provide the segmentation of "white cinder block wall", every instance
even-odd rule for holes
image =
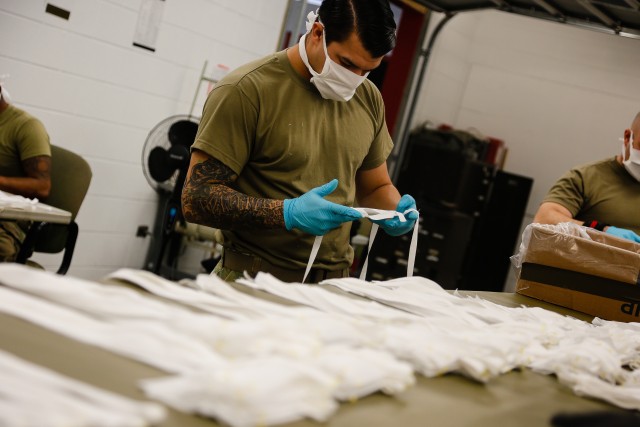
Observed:
[[[134,237],[139,224],[152,224],[156,209],[156,196],[143,177],[140,157],[145,138],[154,125],[173,114],[188,114],[204,61],[235,66],[275,51],[288,0],[167,0],[154,54],[131,45],[141,0],[51,0],[54,4],[72,11],[69,21],[45,13],[45,0],[0,0],[0,73],[12,75],[6,83],[17,105],[41,118],[55,143],[86,156],[94,171],[94,179],[78,219],[81,231],[71,270],[72,275],[95,279],[122,266],[141,267],[147,251],[148,240]],[[463,129],[473,127],[486,134],[504,139],[510,150],[505,170],[535,178],[534,186],[524,223],[529,223],[543,196],[558,176],[573,165],[615,154],[620,149],[618,138],[640,106],[640,41],[494,11],[459,14],[446,25],[434,48],[412,125],[428,120],[437,123],[446,122]],[[36,259],[51,267],[59,261],[58,256],[40,256]],[[200,96],[195,111],[199,114],[204,96]]]
[[[39,117],[48,129],[52,143],[75,151],[87,159],[93,170],[93,181],[78,217],[80,233],[70,273],[75,276],[94,279],[121,267],[142,268],[149,240],[135,237],[137,226],[143,224],[152,226],[156,210],[156,195],[143,176],[141,161],[142,148],[148,133],[159,121],[176,114],[188,114],[205,60],[209,61],[210,68],[219,63],[234,67],[272,52],[276,49],[288,0],[166,0],[155,53],[135,47],[132,43],[141,2],[137,0],[51,0],[50,3],[71,11],[69,21],[45,13],[45,0],[0,0],[0,74],[11,74],[6,82],[16,105]],[[35,259],[49,267],[56,265],[62,257],[38,255]],[[194,112],[199,117],[204,97],[203,92]]]
[[[414,126],[428,119],[437,124],[444,122],[462,129],[475,128],[487,135],[503,139],[509,148],[505,170],[534,178],[534,184],[523,225],[530,223],[543,197],[557,178],[572,166],[611,156],[620,152],[621,143],[618,139],[640,109],[640,40],[625,38],[561,24],[495,11],[483,11],[458,15],[446,24],[436,43],[414,119]],[[512,274],[504,289],[512,290],[515,282]]]

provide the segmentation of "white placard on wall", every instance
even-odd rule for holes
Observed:
[[[133,45],[145,49],[155,52],[157,38],[164,10],[165,0],[142,0],[140,6],[138,17],[133,40]]]

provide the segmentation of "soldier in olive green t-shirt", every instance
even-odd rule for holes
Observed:
[[[624,131],[624,142],[622,155],[574,168],[561,177],[551,189],[545,198],[534,218],[534,222],[552,224],[568,221],[595,228],[608,233],[640,243],[640,218],[638,214],[640,207],[640,113],[637,114],[630,127]]]
[[[0,86],[0,190],[9,193],[31,198],[47,198],[51,185],[50,179],[51,157],[51,152],[48,134],[40,121],[27,113],[11,105],[7,101],[5,93]],[[0,221],[0,261],[14,261],[24,239],[27,223],[11,221]]]
[[[298,45],[241,67],[224,78],[209,94],[192,151],[191,162],[182,197],[184,216],[189,221],[223,229],[224,249],[223,259],[213,272],[230,281],[246,270],[251,274],[264,270],[285,281],[301,281],[316,235],[324,235],[315,263],[311,281],[346,276],[354,255],[349,242],[350,223],[362,216],[351,207],[356,205],[404,212],[416,205],[410,195],[401,197],[389,177],[386,160],[393,146],[385,121],[384,104],[377,88],[366,78],[366,74],[380,64],[384,56],[395,45],[395,23],[387,0],[325,0],[319,10],[319,17],[310,14],[307,32]],[[397,235],[410,231],[418,217],[411,211],[405,224],[396,219],[382,221],[381,226],[388,234]]]

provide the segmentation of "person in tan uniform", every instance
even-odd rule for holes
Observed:
[[[191,160],[182,195],[183,212],[185,220],[222,229],[224,253],[213,273],[232,281],[246,271],[253,275],[262,270],[288,282],[302,280],[315,236],[324,237],[309,277],[312,283],[331,277],[346,277],[353,258],[353,248],[348,244],[351,222],[362,217],[352,206],[404,211],[415,208],[415,200],[409,194],[401,197],[389,177],[386,160],[393,146],[385,121],[384,106],[380,92],[366,77],[396,44],[396,27],[388,0],[324,0],[316,14],[310,14],[306,33],[296,46],[245,65],[227,75],[209,94],[191,154]],[[418,213],[409,212],[405,223],[397,218],[381,221],[380,225],[388,234],[399,235],[411,231]]]
[[[614,157],[574,168],[561,177],[546,195],[534,218],[534,223],[553,224],[569,221],[597,229],[613,235],[640,243],[640,221],[637,214],[640,210],[640,113],[637,113],[629,128],[624,129],[622,153]]]
[[[44,127],[40,121],[26,112],[10,104],[6,89],[0,86],[0,190],[5,192],[30,198],[46,198],[49,194],[51,187],[50,173],[51,167],[51,153],[49,137]],[[25,236],[29,223],[22,221],[8,221],[0,221],[0,261],[5,262],[15,260]]]

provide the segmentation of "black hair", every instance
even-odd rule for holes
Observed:
[[[318,12],[320,20],[325,27],[325,33],[327,46],[331,42],[343,42],[355,31],[367,51],[375,58],[383,56],[394,48],[396,43],[396,25],[388,0],[323,0]]]

